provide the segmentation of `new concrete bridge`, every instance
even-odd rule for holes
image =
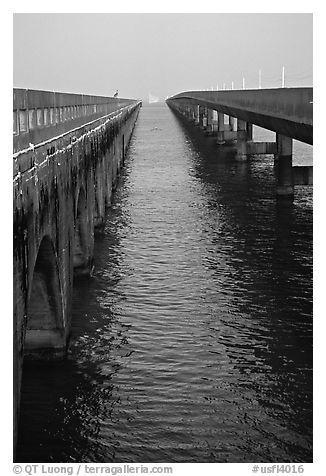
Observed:
[[[92,273],[94,236],[104,228],[105,208],[109,204],[137,117],[141,103],[134,100],[30,90],[15,89],[13,110],[14,118],[13,194],[14,204],[13,231],[14,243],[14,332],[13,337],[14,351],[14,436],[16,441],[23,358],[51,359],[64,357],[69,339],[71,318],[72,285],[74,279]]]
[[[223,91],[189,91],[180,93],[167,99],[167,104],[174,110],[204,130],[207,135],[216,135],[219,146],[234,144],[236,148],[236,160],[246,160],[249,155],[274,154],[277,179],[276,195],[284,197],[294,195],[294,184],[307,185],[312,184],[312,167],[293,167],[292,163],[293,145],[293,138],[308,144],[313,144],[313,88],[283,88],[275,89],[239,90]],[[253,142],[253,124],[277,133],[275,142]],[[225,122],[225,116],[229,118]]]

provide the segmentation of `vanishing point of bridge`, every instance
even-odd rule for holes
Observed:
[[[63,358],[66,353],[71,327],[72,280],[92,273],[94,236],[104,228],[106,206],[110,206],[112,196],[141,105],[140,101],[127,99],[14,89],[14,153],[13,192],[14,258],[14,428],[16,441],[22,371],[24,358],[44,359]],[[292,167],[292,138],[312,144],[312,88],[296,88],[291,89],[194,92],[181,93],[167,100],[168,106],[204,129],[206,134],[216,136],[218,146],[233,145],[236,149],[236,160],[245,160],[249,154],[274,154],[277,173],[277,195],[292,196],[294,184],[311,184],[312,168]],[[276,131],[276,143],[257,143],[252,141],[252,124]],[[230,117],[225,124],[225,115]]]

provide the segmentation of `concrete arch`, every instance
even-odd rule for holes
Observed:
[[[56,256],[51,238],[48,236],[44,236],[39,247],[32,277],[31,285],[28,293],[26,330],[24,344],[24,356],[34,358],[52,358],[64,353],[66,345],[62,300],[62,295]]]

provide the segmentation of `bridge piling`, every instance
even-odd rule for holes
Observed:
[[[247,122],[247,139],[248,141],[252,141],[253,139],[253,125],[251,123]]]
[[[236,160],[239,161],[243,161],[247,160],[247,124],[245,121],[238,119],[237,124],[237,135],[236,150],[237,148],[236,156]]]
[[[204,125],[204,118],[205,108],[203,106],[199,106],[199,113],[198,111],[199,116],[199,120],[198,125],[200,129],[203,129]]]
[[[195,126],[199,126],[200,122],[199,107],[199,105],[195,105],[194,108],[194,122]]]
[[[217,143],[219,146],[225,144],[225,140],[224,133],[225,129],[224,120],[224,114],[220,112],[218,112],[218,122],[217,139]]]
[[[189,105],[189,119],[192,121],[194,121],[195,117],[195,107],[193,105]]]
[[[278,134],[276,134],[276,147],[277,151],[274,159],[274,163],[277,181],[276,192],[277,197],[287,197],[291,198],[294,194],[294,177],[292,164],[293,142],[292,138]]]
[[[205,107],[203,111],[202,126],[202,130],[205,131],[207,130],[208,122],[208,108]]]
[[[187,105],[186,108],[186,116],[188,119],[189,120],[193,120],[193,110],[191,105]]]
[[[235,118],[231,116],[229,116],[229,130],[231,131],[235,131]]]
[[[208,135],[212,135],[213,133],[213,110],[209,108],[207,110],[207,127],[206,134]]]

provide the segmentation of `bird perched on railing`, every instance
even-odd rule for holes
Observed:
[[[118,91],[117,89],[113,97],[115,98],[118,97]]]

